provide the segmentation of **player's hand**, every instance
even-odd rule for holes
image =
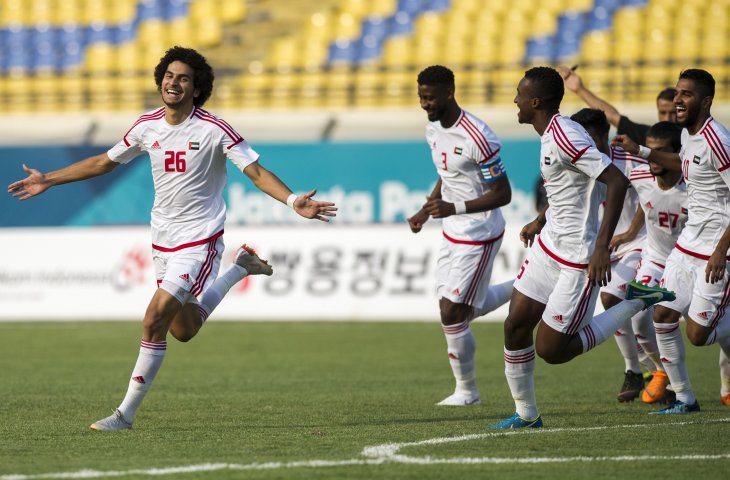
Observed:
[[[708,260],[705,273],[706,273],[706,282],[713,284],[721,281],[724,277],[726,266],[726,254],[720,251],[715,250]]]
[[[312,198],[316,193],[316,188],[310,192],[298,196],[293,203],[294,210],[300,215],[306,218],[315,219],[326,222],[330,221],[327,217],[335,217],[337,209],[333,202],[321,201],[317,201]]]
[[[609,244],[609,252],[613,252],[617,250],[620,245],[624,244],[629,242],[636,237],[627,233],[629,232],[625,232],[620,234],[615,235],[611,240]]]
[[[605,286],[611,281],[611,273],[610,254],[608,248],[597,246],[589,262],[588,271],[589,280],[592,285]]]
[[[624,150],[628,152],[636,155],[639,151],[639,147],[637,143],[632,140],[626,135],[622,134],[619,134],[614,136],[611,142],[611,146],[619,146]]]
[[[579,75],[572,69],[566,66],[557,66],[556,69],[563,79],[565,87],[569,90],[573,92],[577,92],[582,85],[582,81]]]
[[[424,212],[426,211],[422,209],[417,212],[417,213],[407,219],[410,228],[413,233],[417,233],[420,232],[424,224],[425,224],[429,217],[428,213]]]
[[[32,169],[23,164],[22,169],[30,175],[27,178],[13,183],[8,186],[8,193],[22,201],[42,193],[50,187],[50,185],[46,180],[46,176],[37,170]]]
[[[537,218],[523,227],[519,235],[524,247],[533,246],[535,236],[540,233],[544,224],[540,223]]]
[[[444,218],[455,214],[455,207],[453,203],[444,201],[440,198],[432,199],[429,197],[427,197],[427,201],[423,206],[423,210],[433,218]]]

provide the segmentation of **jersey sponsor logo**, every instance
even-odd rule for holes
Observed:
[[[200,148],[200,142],[194,141],[189,141],[188,148],[188,150],[199,150]]]
[[[460,147],[455,147],[454,150],[454,154],[459,155],[461,155],[463,151],[464,150]]]
[[[132,377],[132,380],[136,382],[141,384],[145,384],[146,383],[143,376],[134,376],[136,377]]]
[[[701,157],[699,155],[695,155],[693,159],[693,163],[699,165],[700,163]]]
[[[157,140],[152,144],[151,149],[161,149],[161,147],[158,141]]]
[[[186,273],[179,276],[179,278],[183,280],[187,283],[188,283],[191,281],[188,273]]]

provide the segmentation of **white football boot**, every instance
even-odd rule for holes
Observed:
[[[100,431],[107,431],[131,429],[132,423],[126,420],[118,409],[114,409],[113,415],[97,421],[89,426],[91,430]]]
[[[477,391],[465,392],[457,391],[443,400],[437,403],[436,405],[441,406],[465,406],[480,405],[481,403],[479,394]]]
[[[244,268],[248,273],[248,275],[259,275],[261,274],[269,276],[273,274],[273,270],[266,260],[260,259],[253,248],[252,248],[244,244],[236,251],[236,255],[234,263]]]

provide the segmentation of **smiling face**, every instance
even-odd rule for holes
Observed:
[[[163,102],[169,107],[180,109],[192,108],[193,103],[199,92],[194,85],[194,70],[188,65],[180,61],[173,61],[168,66],[163,77],[161,85],[161,93]]]
[[[424,85],[418,84],[418,94],[421,108],[426,111],[429,121],[435,121],[442,120],[447,112],[451,101],[453,100],[453,91],[449,88],[443,85]]]
[[[701,93],[694,81],[686,78],[680,78],[677,84],[677,93],[674,99],[674,103],[676,110],[676,115],[677,123],[681,126],[691,130],[696,127],[705,106],[706,100],[702,98]]]
[[[531,81],[528,79],[523,77],[520,81],[517,87],[517,95],[515,96],[514,101],[518,108],[518,122],[522,124],[528,123],[531,124],[535,113],[534,98],[531,86]]]

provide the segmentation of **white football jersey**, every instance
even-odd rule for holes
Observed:
[[[225,203],[222,192],[227,181],[226,159],[230,159],[241,170],[258,159],[258,155],[230,125],[202,109],[195,107],[188,118],[180,125],[170,125],[165,119],[165,107],[143,114],[117,144],[108,151],[109,159],[119,163],[126,164],[145,151],[150,156],[155,195],[151,216],[153,248],[163,251],[173,251],[190,246],[205,243],[222,234],[225,218]]]
[[[491,129],[483,121],[463,110],[458,120],[450,128],[444,128],[439,121],[431,122],[426,126],[426,139],[431,149],[433,161],[442,182],[441,191],[442,199],[447,202],[468,201],[483,196],[489,189],[489,184],[506,176],[500,157],[501,144]],[[485,241],[499,236],[504,231],[505,223],[501,210],[497,208],[492,210],[451,216],[444,218],[442,223],[444,234],[453,239],[464,241]]]
[[[540,234],[539,241],[551,257],[566,265],[581,268],[587,267],[590,257],[594,250],[599,224],[599,207],[605,196],[605,187],[595,179],[611,164],[611,160],[597,149],[591,137],[581,125],[557,113],[551,120],[541,139],[540,170],[545,186],[548,199],[547,222]]]
[[[667,257],[675,245],[680,234],[686,223],[688,209],[687,186],[682,177],[674,186],[667,190],[663,190],[659,187],[655,177],[651,173],[648,166],[644,166],[632,170],[629,177],[633,188],[638,194],[641,207],[645,215],[645,224],[647,232],[647,239],[642,254],[642,261],[649,261],[655,263],[663,268]]]
[[[690,135],[686,128],[682,132],[682,147],[680,151],[680,157],[689,200],[689,217],[685,227],[677,241],[677,248],[684,253],[703,259],[709,259],[730,222],[730,134],[726,128],[710,117],[696,135]]]
[[[610,157],[615,166],[628,178],[632,170],[642,165],[647,165],[648,161],[636,155],[631,154],[619,147],[612,147],[610,151]],[[639,206],[639,198],[635,189],[631,188],[627,191],[620,217],[614,232],[618,234],[626,232],[631,224]],[[643,226],[633,241],[622,244],[615,252],[612,252],[612,257],[619,258],[631,251],[640,251],[645,243],[646,237],[646,228]]]

